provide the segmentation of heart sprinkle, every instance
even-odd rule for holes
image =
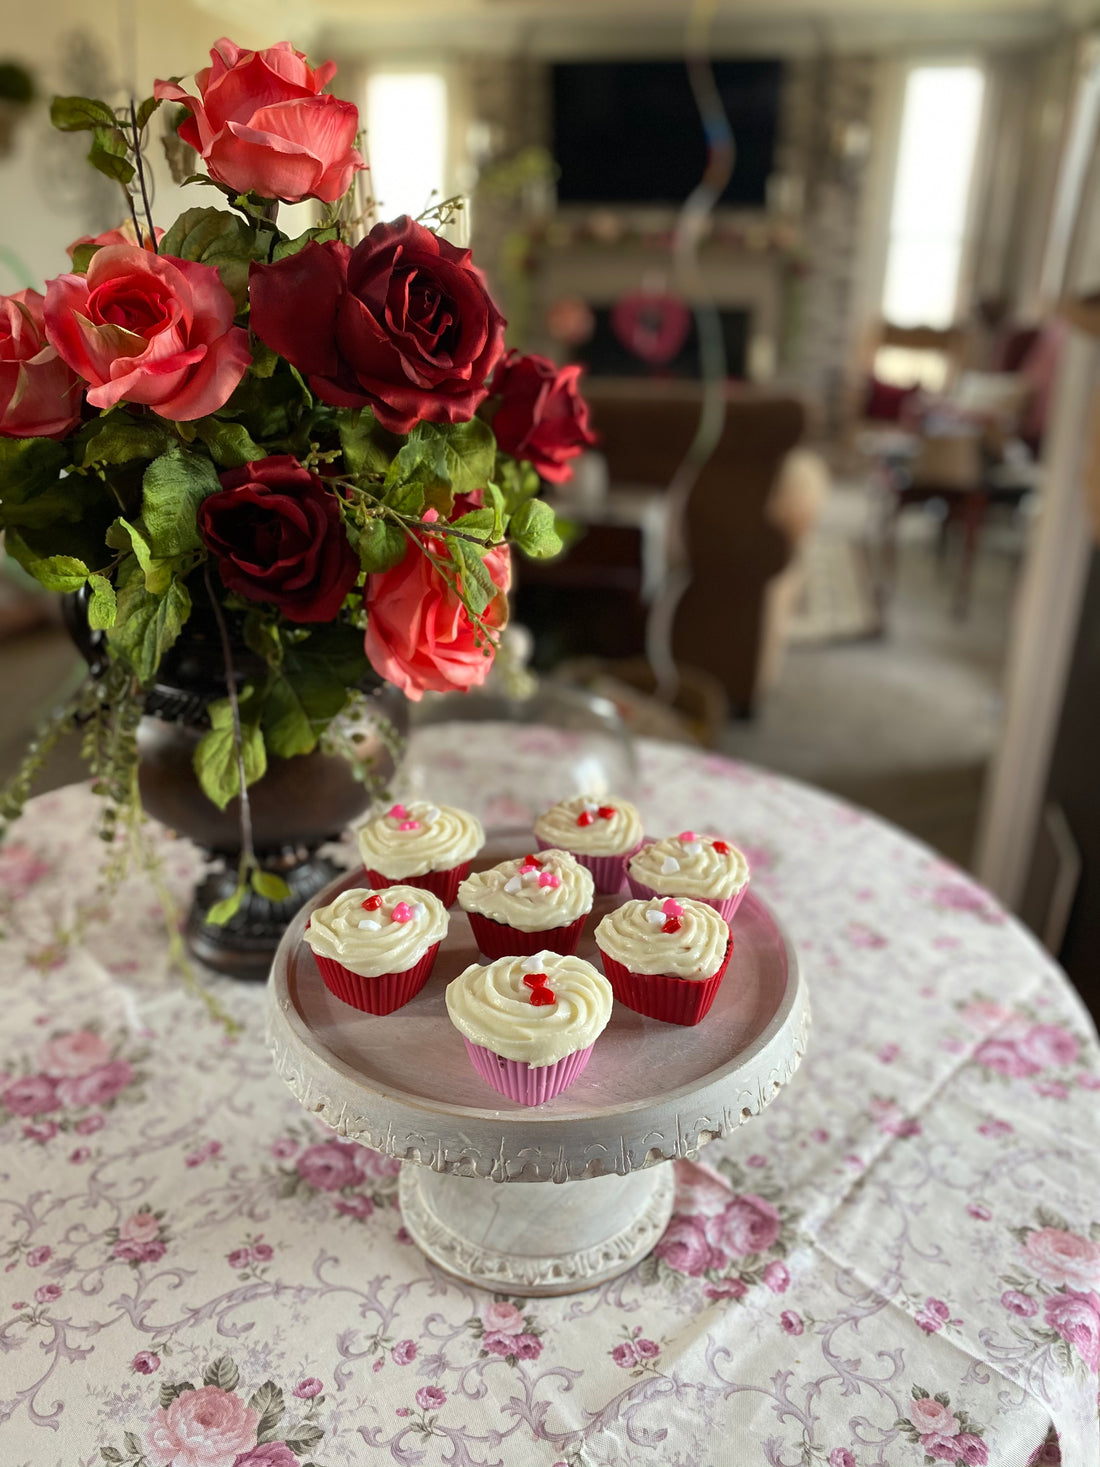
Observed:
[[[651,924],[657,926],[662,925],[665,920],[664,913],[656,909],[649,909],[646,913],[646,920]]]
[[[666,934],[671,934],[680,930],[683,924],[681,917],[675,916],[669,916],[664,922],[661,931]]]
[[[375,931],[380,930],[380,923],[371,919],[364,918],[359,920],[357,925],[360,930],[371,930]]]
[[[582,811],[576,818],[576,825],[579,827],[586,827],[591,825],[594,821],[594,815],[586,809]]]
[[[375,893],[367,897],[361,904],[364,910],[371,911],[377,911],[382,905],[382,897]]]
[[[518,875],[525,876],[531,872],[538,872],[541,868],[535,863],[525,861],[518,867]]]
[[[719,854],[727,857],[730,853],[730,847],[725,841],[715,840],[713,843],[713,849]]]
[[[603,820],[611,820],[617,813],[615,807],[607,806],[599,806],[597,813],[599,818]]]
[[[407,819],[400,822],[398,829],[401,831],[414,831],[420,829],[420,822],[414,819]]]
[[[441,813],[439,807],[430,804],[423,812],[423,817],[426,822],[431,822],[438,818]]]
[[[685,852],[692,857],[699,855],[702,849],[702,842],[695,840],[685,844]]]
[[[528,973],[523,979],[523,984],[532,990],[529,1002],[535,1006],[546,1006],[556,1003],[556,998],[548,986],[548,975],[542,972]]]
[[[408,813],[406,807],[399,803],[392,806],[388,812],[388,816],[397,819],[406,819]]]
[[[556,872],[543,870],[539,875],[538,880],[538,886],[541,888],[548,888],[555,889],[561,887],[561,878]]]
[[[507,893],[513,894],[521,890],[523,885],[519,875],[513,875],[504,885],[503,890]]]
[[[550,955],[547,949],[541,952],[525,957],[521,966],[526,973],[533,973],[537,972],[544,966],[546,957]]]
[[[690,843],[696,841],[696,834],[692,831],[688,830],[680,833],[678,837],[679,840],[684,843]]]
[[[673,916],[678,917],[683,915],[683,908],[675,899],[670,897],[663,902],[662,909],[663,913],[667,916],[671,917]]]
[[[680,871],[680,863],[673,856],[666,856],[662,862],[661,871],[661,875],[669,875],[674,874]]]
[[[392,921],[400,923],[407,923],[414,920],[414,915],[412,910],[406,902],[403,901],[396,904],[391,914]]]
[[[539,857],[533,854],[527,854],[523,859],[525,865],[541,867],[542,863]]]

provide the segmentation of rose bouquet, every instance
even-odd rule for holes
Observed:
[[[105,643],[103,665],[52,722],[3,796],[3,818],[18,814],[48,744],[67,728],[80,725],[96,788],[107,797],[105,834],[137,803],[135,732],[148,694],[191,617],[212,619],[225,697],[212,699],[193,763],[203,793],[221,808],[264,774],[269,755],[287,758],[312,751],[375,675],[417,700],[425,690],[469,689],[485,680],[507,612],[511,546],[538,558],[561,548],[550,508],[537,497],[541,479],[561,482],[590,436],[574,369],[505,351],[503,321],[471,256],[438,233],[459,204],[450,200],[420,218],[370,224],[362,184],[356,107],[324,92],[335,66],[313,67],[286,42],[256,53],[221,39],[190,94],[177,78],[157,82],[152,98],[117,109],[93,98],[55,98],[51,115],[57,128],[91,133],[90,164],[121,183],[131,217],[119,228],[71,246],[71,270],[0,301],[0,517],[8,553],[49,590],[80,594],[88,625]],[[152,115],[163,103],[176,107],[174,145],[206,169],[192,178],[225,196],[216,206],[189,208],[164,231],[153,225],[142,149]],[[317,201],[317,223],[292,239],[278,228],[279,202]],[[244,840],[236,903],[248,885],[277,898],[280,885],[260,868]],[[233,658],[238,646],[261,671],[244,680]]]

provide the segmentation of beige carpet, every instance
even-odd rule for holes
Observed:
[[[862,542],[842,534],[822,533],[811,536],[801,556],[802,587],[789,625],[788,644],[794,648],[858,640],[879,635],[882,625],[865,546]]]

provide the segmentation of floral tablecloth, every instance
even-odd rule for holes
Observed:
[[[3,1046],[0,1052],[0,1461],[7,1467],[305,1467],[386,1463],[692,1467],[866,1467],[930,1462],[1096,1467],[1100,1343],[1100,1054],[1092,1026],[1061,972],[979,887],[899,833],[803,786],[680,747],[642,744],[640,804],[650,831],[695,827],[732,836],[749,850],[759,890],[787,919],[810,976],[816,1022],[804,1067],[764,1116],[678,1169],[677,1213],[653,1256],[626,1276],[589,1294],[539,1302],[493,1298],[433,1271],[409,1242],[396,1209],[395,1163],[321,1130],[273,1074],[264,1046],[261,991],[210,980],[244,1032],[231,1040],[170,972],[161,906],[143,878],[73,925],[94,890],[93,797],[80,786],[39,798],[0,856]],[[198,868],[194,851],[164,837],[165,871],[182,894]],[[494,768],[485,732],[471,756],[471,781]]]

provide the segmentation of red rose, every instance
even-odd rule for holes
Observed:
[[[336,496],[292,456],[279,455],[221,474],[223,489],[201,501],[197,516],[198,530],[208,549],[215,555],[224,587],[249,599],[274,603],[288,620],[296,622],[332,621],[358,576],[359,564],[345,536]]]
[[[309,197],[332,203],[347,191],[354,173],[366,165],[354,146],[359,124],[355,105],[320,92],[335,73],[335,63],[327,62],[314,70],[287,41],[259,52],[242,49],[225,37],[210,51],[212,65],[194,74],[200,98],[194,98],[174,82],[156,81],[155,97],[180,102],[192,113],[178,128],[180,138],[200,153],[212,178],[238,191],[296,203]]]
[[[542,479],[559,484],[572,477],[570,461],[598,440],[588,427],[588,408],[578,389],[580,366],[557,367],[546,357],[511,352],[498,366],[489,391],[502,399],[491,422],[500,450],[517,459],[529,461]]]
[[[488,294],[482,272],[470,263],[470,251],[460,250],[405,216],[392,223],[379,223],[353,250],[341,243],[312,244],[274,265],[253,265],[250,273],[251,327],[262,340],[307,376],[311,387],[324,402],[343,407],[370,406],[382,425],[395,433],[408,433],[418,420],[453,423],[470,419],[487,392],[486,383],[503,351],[504,322]]]
[[[155,253],[147,228],[142,226],[140,237],[132,219],[128,219],[118,226],[95,235],[84,235],[79,237],[68,246],[66,252],[72,260],[77,249],[82,246],[93,246],[100,248],[112,245],[132,245],[139,244],[148,251]],[[164,228],[154,227],[155,242],[159,243],[165,233]]]
[[[65,274],[47,283],[44,314],[46,335],[65,361],[91,385],[86,395],[91,406],[108,409],[121,401],[150,405],[163,417],[173,421],[190,421],[210,414],[226,403],[251,361],[247,332],[233,325],[234,304],[215,267],[154,254],[137,245],[113,245],[96,251],[85,275]]]
[[[424,691],[465,691],[484,682],[492,665],[492,649],[479,642],[475,627],[454,589],[421,548],[411,544],[399,566],[368,577],[365,596],[369,619],[364,641],[367,658],[378,673],[418,702]],[[506,593],[510,580],[509,548],[504,544],[488,552],[483,562],[499,592],[481,618],[486,630],[495,631],[506,625],[508,608]],[[443,537],[426,536],[424,544],[437,558],[448,559],[451,551]]]
[[[0,436],[21,438],[37,436],[62,437],[79,423],[82,383],[46,338],[44,327],[44,299],[38,291],[26,289],[9,296],[0,296]]]

